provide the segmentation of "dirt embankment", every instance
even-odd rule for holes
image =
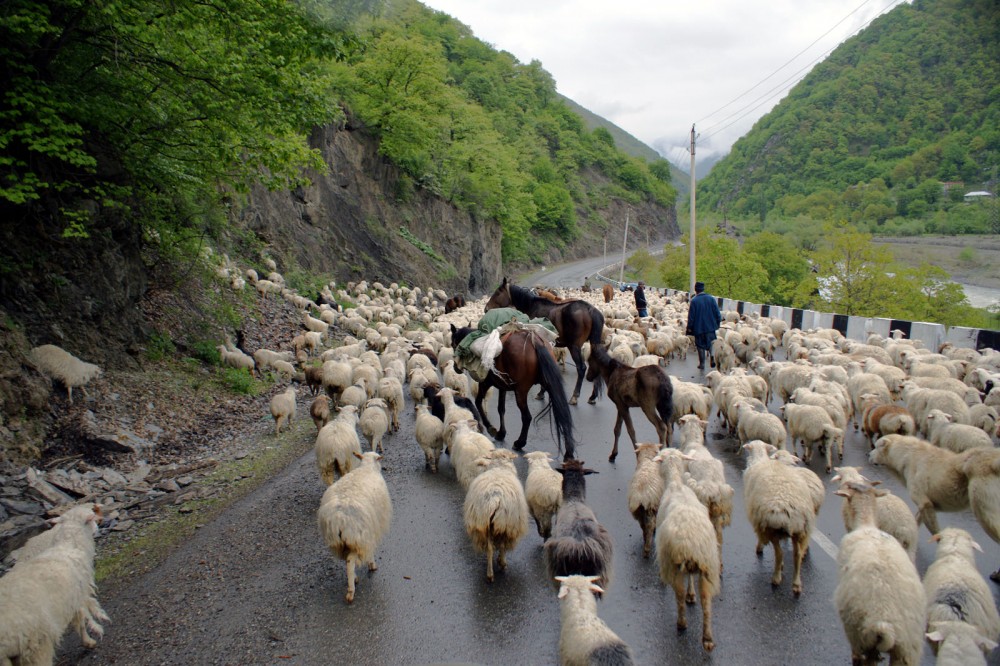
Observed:
[[[963,235],[956,236],[884,237],[876,237],[873,242],[890,247],[897,261],[907,266],[916,267],[926,262],[939,267],[948,273],[953,281],[993,289],[1000,289],[1000,235]]]

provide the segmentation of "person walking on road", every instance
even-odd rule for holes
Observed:
[[[648,306],[644,290],[644,282],[640,280],[634,293],[635,304],[638,311],[638,316],[641,318],[649,317],[647,308]]]
[[[715,360],[711,353],[711,346],[716,337],[716,332],[721,322],[721,314],[716,299],[705,291],[705,286],[703,282],[695,282],[695,296],[690,300],[686,335],[694,335],[699,361],[698,369],[704,369],[705,356],[707,352],[710,359],[711,367],[715,368]]]

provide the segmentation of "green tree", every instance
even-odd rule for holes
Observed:
[[[886,311],[886,306],[894,301],[895,292],[889,272],[895,270],[894,261],[891,251],[887,247],[872,244],[872,235],[844,225],[829,225],[826,241],[812,256],[813,264],[817,271],[819,299],[829,307],[830,311],[848,315],[867,316],[882,316]],[[800,288],[798,300],[803,301],[803,293]],[[806,282],[806,291],[811,292],[810,285]]]
[[[763,232],[747,239],[743,245],[743,251],[755,259],[767,272],[768,280],[764,287],[765,299],[767,303],[778,305],[791,305],[795,290],[806,276],[809,270],[808,260],[802,250],[794,245],[788,237],[772,232]]]

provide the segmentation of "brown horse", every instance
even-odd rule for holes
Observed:
[[[582,383],[588,367],[582,356],[581,347],[588,340],[592,346],[600,343],[604,325],[604,317],[595,307],[584,301],[574,300],[557,303],[535,295],[528,290],[514,285],[505,278],[484,307],[486,311],[502,307],[513,307],[531,317],[544,317],[550,320],[558,332],[556,347],[567,347],[577,367],[577,380],[569,404],[576,405],[580,394]],[[596,385],[588,401],[593,404],[599,396]]]
[[[528,407],[528,394],[533,385],[539,384],[549,393],[550,401],[536,417],[536,421],[547,415],[553,416],[555,420],[555,432],[559,451],[565,450],[565,459],[575,458],[575,443],[572,420],[561,377],[552,346],[540,336],[528,330],[518,330],[508,334],[502,339],[503,349],[496,359],[494,368],[479,385],[475,403],[490,434],[502,441],[506,436],[505,417],[506,393],[513,390],[521,416],[521,428],[520,433],[512,448],[516,451],[523,450],[527,437],[527,431],[531,421],[531,414]],[[499,432],[492,425],[482,404],[489,387],[496,387],[499,392],[497,407],[500,421]],[[452,327],[452,343],[454,347],[474,329],[468,327],[458,328]]]
[[[602,293],[605,303],[609,303],[613,300],[614,296],[614,287],[610,284],[606,282],[602,288]]]
[[[445,306],[445,313],[447,314],[457,309],[465,306],[465,299],[463,294],[456,294],[446,301]]]
[[[595,382],[595,390],[599,391],[606,382],[608,396],[618,409],[614,429],[614,445],[608,461],[613,463],[617,455],[622,423],[624,421],[634,449],[637,442],[629,411],[630,407],[639,406],[656,429],[661,447],[669,446],[670,424],[673,410],[671,379],[657,366],[629,367],[611,356],[603,346],[593,344],[590,357],[591,364],[587,374],[587,379]]]

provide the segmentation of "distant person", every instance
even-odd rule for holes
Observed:
[[[705,291],[705,286],[703,282],[695,282],[695,296],[690,300],[686,335],[694,335],[699,361],[698,369],[704,369],[704,363],[706,352],[709,356],[711,367],[715,367],[714,357],[711,353],[712,342],[716,339],[716,332],[721,322],[721,313],[718,307],[716,299]]]
[[[639,281],[634,294],[635,304],[638,311],[638,317],[643,318],[648,317],[647,302],[644,290],[644,281]]]

